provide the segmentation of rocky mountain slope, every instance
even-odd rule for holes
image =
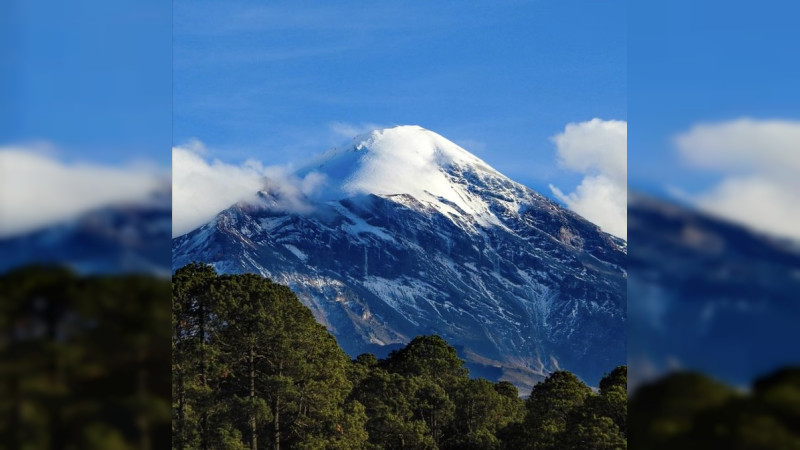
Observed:
[[[628,229],[631,246],[628,288],[629,388],[676,369],[697,370],[731,384],[746,386],[756,378],[787,365],[796,365],[800,359],[800,349],[796,344],[800,319],[800,245],[753,232],[746,228],[680,205],[640,194],[629,195],[628,212]]]
[[[155,192],[150,199],[136,204],[122,204],[100,208],[82,215],[76,219],[55,224],[20,235],[0,239],[0,272],[31,264],[66,265],[83,274],[104,274],[133,273],[148,274],[163,277],[170,275],[171,260],[170,249],[171,215],[171,195],[168,187],[162,191]]]
[[[304,199],[303,206],[287,212],[280,189],[266,188],[249,201],[233,205],[204,226],[173,240],[173,269],[194,261],[207,262],[223,273],[255,272],[290,286],[351,355],[369,351],[380,355],[420,334],[439,334],[457,347],[475,374],[495,379],[506,379],[525,389],[544,375],[559,368],[569,369],[595,386],[603,373],[626,361],[626,243],[519,183],[512,181],[469,152],[433,132],[413,125],[380,130],[355,138],[350,146],[330,151],[297,173],[304,178],[311,174],[325,184],[318,197]]]

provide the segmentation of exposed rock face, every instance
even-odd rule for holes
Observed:
[[[83,274],[111,274],[132,273],[147,274],[165,277],[170,276],[171,258],[170,250],[171,234],[171,198],[169,189],[154,194],[151,199],[135,204],[109,206],[85,214],[76,219],[53,225],[21,235],[0,240],[0,272],[30,264],[53,264],[66,265]]]
[[[800,348],[796,344],[800,319],[800,244],[756,234],[744,227],[672,203],[638,194],[628,196],[628,231],[632,249],[629,260],[630,274],[628,285],[629,388],[675,369],[700,371],[722,381],[741,386],[749,385],[754,379],[786,365],[796,365],[800,359]]]
[[[626,361],[626,243],[519,183],[512,181],[460,147],[438,135],[418,127],[400,127],[377,131],[355,139],[351,147],[330,152],[300,174],[317,173],[327,180],[326,191],[308,207],[293,213],[273,207],[281,202],[280,193],[261,191],[255,201],[238,204],[220,213],[212,222],[173,240],[173,269],[194,261],[207,262],[223,273],[255,272],[290,286],[351,355],[367,352],[382,354],[419,334],[439,334],[457,347],[476,375],[508,379],[524,390],[543,375],[558,368],[571,370],[595,386],[603,373]]]

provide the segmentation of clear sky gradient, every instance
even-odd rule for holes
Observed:
[[[550,196],[549,182],[572,189],[582,176],[557,167],[552,137],[570,123],[596,118],[626,120],[627,20],[625,2],[569,1],[504,1],[476,4],[451,1],[419,2],[292,2],[174,1],[174,145],[180,145],[195,137],[205,143],[213,156],[235,164],[251,157],[267,164],[297,163],[348,139],[347,131],[377,125],[417,124],[437,132],[467,148],[509,176]]]
[[[29,148],[44,142],[53,149],[59,159],[118,165],[144,160],[167,169],[170,159],[172,91],[171,4],[167,0],[80,0],[76,2],[58,2],[50,0],[7,0],[0,3],[0,145],[14,145]]]
[[[665,184],[676,185],[688,191],[703,190],[726,175],[690,168],[676,153],[673,137],[699,122],[729,121],[745,117],[756,119],[800,119],[800,53],[797,46],[800,41],[800,3],[783,0],[770,0],[755,2],[678,0],[666,2],[629,2],[629,32],[628,93],[631,131],[629,136],[628,187],[663,194]]]

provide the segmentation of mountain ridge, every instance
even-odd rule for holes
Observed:
[[[351,355],[407,342],[418,334],[440,334],[472,356],[470,363],[481,365],[525,389],[542,376],[561,367],[574,371],[591,383],[625,360],[625,288],[626,244],[540,194],[504,176],[483,161],[439,135],[419,127],[400,127],[372,132],[355,140],[351,148],[329,153],[326,161],[297,173],[301,176],[316,172],[332,184],[309,212],[287,212],[276,209],[272,191],[260,191],[258,201],[240,203],[220,213],[212,222],[173,240],[173,269],[194,261],[209,263],[222,273],[254,272],[290,286]]]
[[[111,274],[132,273],[153,275],[162,278],[169,277],[171,272],[170,232],[171,228],[171,186],[167,184],[155,191],[146,199],[133,202],[125,202],[93,209],[72,219],[41,227],[10,237],[0,238],[0,254],[4,255],[0,263],[0,272],[27,265],[65,265],[82,274]]]
[[[796,325],[800,320],[800,307],[796,300],[800,285],[800,249],[795,243],[760,233],[738,224],[676,202],[632,191],[628,201],[629,235],[634,245],[629,257],[628,312],[632,318],[628,325],[630,378],[628,387],[635,387],[677,369],[696,370],[730,384],[746,386],[757,377],[800,360],[800,349],[790,343],[796,341]]]

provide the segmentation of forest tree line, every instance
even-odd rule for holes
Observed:
[[[758,450],[765,449],[788,450],[800,450],[800,366],[787,366],[754,381],[748,389],[734,388],[701,373],[689,372],[672,373],[635,391],[630,400],[630,443],[632,448],[659,450],[680,449],[688,450],[716,448],[735,450]]]
[[[142,450],[169,448],[171,415],[170,337],[170,281],[149,276],[126,275],[82,276],[62,267],[31,266],[0,274],[0,449],[48,450],[69,449],[94,450]]]
[[[616,449],[627,448],[627,369],[622,366],[609,371],[596,393],[570,372],[556,371],[535,386],[528,398],[523,400],[512,383],[472,379],[455,349],[439,336],[420,336],[382,360],[368,353],[351,360],[334,339],[287,287],[253,274],[219,275],[207,265],[189,264],[173,275],[172,349],[173,361],[173,449]]]
[[[0,449],[114,449],[203,448],[292,448],[468,448],[481,449],[625,448],[628,435],[632,448],[660,448],[800,449],[800,367],[788,367],[755,381],[748,390],[735,389],[697,373],[677,373],[638,389],[630,401],[630,426],[626,415],[626,368],[620,367],[608,374],[594,393],[569,372],[556,372],[535,387],[528,400],[520,399],[513,384],[470,379],[454,349],[437,336],[421,336],[383,360],[365,354],[351,361],[289,290],[256,276],[218,276],[209,267],[194,265],[177,271],[171,322],[169,280],[134,275],[81,276],[60,267],[26,267],[0,276]],[[171,375],[169,339],[171,329],[173,354]]]

